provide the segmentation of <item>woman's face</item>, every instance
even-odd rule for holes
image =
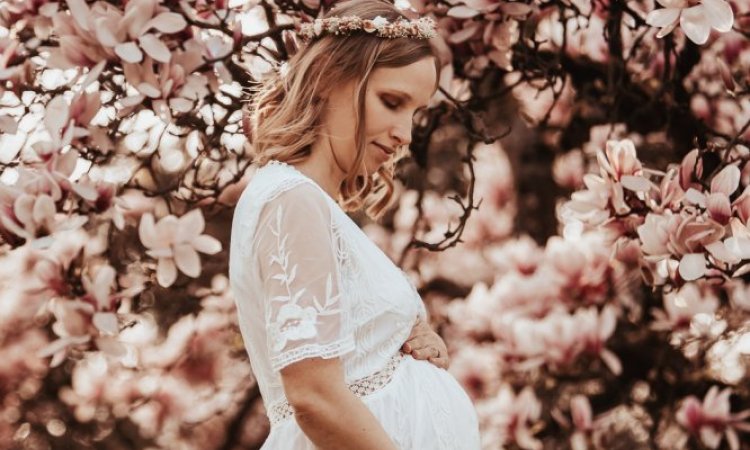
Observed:
[[[437,75],[433,58],[427,57],[409,65],[395,68],[377,68],[371,73],[365,97],[365,167],[368,174],[372,174],[386,162],[393,157],[400,146],[408,146],[412,138],[413,116],[418,110],[427,106],[433,93]],[[356,157],[355,134],[356,123],[354,102],[356,93],[356,82],[351,82],[339,88],[334,88],[329,97],[328,110],[324,119],[324,127],[330,136],[330,141],[337,159],[342,167],[351,168]]]

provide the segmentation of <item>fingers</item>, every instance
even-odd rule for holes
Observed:
[[[404,351],[409,352],[429,347],[434,346],[434,341],[430,339],[429,335],[419,335],[409,339],[404,343],[402,347]]]
[[[441,357],[437,358],[433,357],[429,357],[429,362],[443,369],[447,370],[449,367],[450,362],[448,357]]]
[[[416,359],[421,359],[423,360],[434,357],[440,357],[441,353],[439,349],[434,347],[427,347],[420,349],[416,350],[412,350],[411,355]]]

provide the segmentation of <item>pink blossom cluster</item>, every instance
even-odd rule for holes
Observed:
[[[730,397],[732,393],[731,389],[727,388],[720,390],[718,386],[712,386],[705,395],[703,401],[692,395],[684,399],[676,416],[678,422],[692,434],[698,437],[702,444],[711,449],[718,449],[722,440],[725,437],[731,450],[741,450],[741,442],[737,432],[739,431],[750,432],[750,422],[745,421],[750,415],[750,409],[735,413],[731,413]]]
[[[601,244],[592,239],[574,243],[553,237],[544,250],[531,247],[539,256],[530,259],[536,263],[530,266],[523,256],[528,245],[511,242],[493,257],[500,261],[509,261],[512,266],[489,287],[479,282],[463,301],[450,303],[447,312],[450,321],[462,336],[480,339],[491,336],[505,367],[514,370],[526,370],[543,365],[559,368],[569,367],[587,355],[603,361],[615,374],[620,372],[620,361],[605,345],[614,332],[619,314],[618,307],[611,303],[616,275],[609,264],[609,254],[600,250]],[[515,251],[521,261],[517,263],[512,260]]]
[[[196,288],[195,295],[201,298],[202,308],[198,314],[182,316],[169,327],[165,335],[160,334],[156,316],[146,315],[119,335],[125,352],[118,361],[101,353],[91,353],[76,363],[72,371],[71,384],[60,391],[60,399],[72,409],[76,419],[82,423],[128,418],[137,426],[142,436],[153,440],[158,446],[165,447],[182,445],[192,448],[211,445],[222,438],[227,423],[241,406],[240,401],[254,383],[249,365],[238,359],[236,353],[242,350],[235,331],[236,323],[233,300],[228,294],[228,279],[224,276],[216,275],[209,288]],[[245,436],[237,441],[259,442],[267,431],[267,423],[260,410],[251,417],[254,421],[266,422],[266,429],[259,429],[256,436]],[[183,425],[187,423],[192,424],[188,431]]]
[[[617,375],[622,371],[620,358],[606,345],[615,333],[624,307],[618,299],[629,295],[619,281],[624,274],[622,265],[611,265],[609,252],[601,236],[592,233],[576,240],[553,237],[543,249],[526,237],[496,245],[488,257],[497,274],[493,284],[477,283],[466,298],[458,299],[443,306],[435,315],[446,317],[450,324],[445,334],[452,352],[451,370],[475,400],[482,422],[483,440],[489,448],[513,443],[527,449],[542,448],[530,431],[540,417],[538,413],[522,419],[497,416],[497,408],[510,408],[513,403],[508,386],[501,388],[501,380],[508,379],[528,380],[540,371],[555,373],[575,372],[584,368]],[[533,390],[526,388],[520,402],[527,409],[535,397]]]
[[[589,174],[584,177],[585,189],[573,194],[572,199],[564,207],[563,217],[570,224],[582,223],[588,226],[603,226],[612,231],[613,238],[628,239],[637,238],[643,262],[653,284],[675,283],[713,277],[738,277],[745,273],[746,266],[743,262],[749,255],[746,248],[750,232],[748,228],[750,190],[743,174],[747,167],[740,158],[749,151],[743,145],[727,151],[735,157],[709,173],[704,173],[703,152],[697,149],[690,152],[679,166],[672,166],[664,173],[646,172],[637,157],[634,144],[630,140],[608,142],[605,150],[599,153],[600,175]]]

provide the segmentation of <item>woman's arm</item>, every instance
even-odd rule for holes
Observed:
[[[304,433],[321,450],[345,450],[354,448],[364,450],[397,450],[397,448],[376,418],[362,401],[348,389],[345,383],[343,366],[339,358],[324,359],[320,358],[308,358],[281,369],[281,377],[287,399],[295,411],[295,419]]]

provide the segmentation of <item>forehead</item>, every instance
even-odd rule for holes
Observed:
[[[426,105],[434,93],[436,84],[437,76],[435,63],[433,58],[424,58],[416,62],[406,66],[391,68],[393,67],[381,67],[373,70],[369,82],[369,87],[373,89],[384,90],[390,90],[407,93],[418,106]]]

